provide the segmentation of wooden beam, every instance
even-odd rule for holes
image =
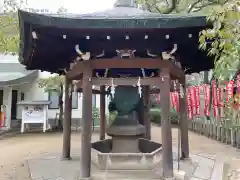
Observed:
[[[92,89],[92,93],[95,94],[101,94],[103,93],[99,91],[101,90]],[[77,92],[82,93],[83,91],[81,87],[78,87],[77,90]]]
[[[185,82],[185,75],[184,70],[183,70],[175,65],[176,64],[171,63],[170,66],[170,75],[172,75],[172,78],[170,79],[175,80],[179,80],[181,84],[184,84]]]
[[[68,71],[67,75],[69,79],[76,80],[77,80],[76,78],[81,74],[83,73],[84,69],[86,64],[85,61],[78,61],[72,68],[72,69]]]
[[[113,82],[114,85],[128,85],[130,86],[137,85],[138,80],[139,78],[108,78],[92,78],[92,85],[100,86],[101,85],[111,86]],[[153,77],[151,78],[141,78],[140,83],[142,85],[156,85],[156,83],[159,83],[161,79],[160,77]]]
[[[106,108],[105,105],[105,99],[106,101],[105,96],[106,96],[104,92],[105,92],[105,86],[101,86],[100,89],[101,92],[100,97],[100,140],[104,140],[105,138],[106,125],[105,108]]]
[[[145,86],[143,89],[143,94],[144,110],[144,125],[146,130],[145,133],[145,138],[149,140],[151,139],[151,125],[149,113],[150,109],[150,88],[149,86]]]
[[[182,79],[183,76],[184,78],[184,71],[179,68],[174,64],[170,61],[166,61],[159,58],[134,58],[128,59],[114,58],[110,59],[94,59],[86,61],[81,61],[77,62],[74,66],[67,74],[70,79],[74,79],[82,73],[87,67],[91,67],[93,69],[104,69],[109,68],[107,69],[116,68],[121,68],[126,69],[139,68],[154,69],[158,69],[165,68],[170,69],[170,74],[171,74],[177,78]]]
[[[183,97],[180,97],[180,120],[181,138],[181,157],[182,159],[187,158],[189,158],[189,146],[188,129],[187,111],[186,94],[186,84],[184,84],[183,87]],[[180,86],[179,83],[178,86]]]
[[[81,80],[76,84],[77,88],[77,92],[80,92],[81,94],[82,90],[82,77]],[[102,92],[100,92],[100,89],[92,89],[92,93],[95,94],[101,94]],[[105,92],[103,92],[103,93],[104,93]]]
[[[82,124],[81,139],[80,168],[80,179],[86,179],[90,178],[91,172],[91,145],[92,125],[92,86],[91,82],[92,72],[91,68],[86,68],[88,69],[84,69],[84,72],[82,82],[83,91],[82,104]]]
[[[160,76],[164,76],[165,77],[164,81],[160,81],[160,86],[161,92],[160,90],[161,106],[161,115],[162,125],[161,129],[162,137],[162,161],[163,173],[163,177],[167,179],[167,178],[172,179],[173,177],[173,164],[172,145],[172,139],[171,122],[169,118],[170,112],[170,100],[169,96],[170,90],[170,80],[169,69],[164,69],[160,72]]]
[[[165,68],[170,68],[170,64],[169,61],[165,61],[161,59],[155,58],[157,59],[151,58],[136,58],[126,59],[118,58],[114,58],[112,59],[98,59],[90,60],[91,67],[94,69],[119,68],[127,68],[125,69],[139,68],[154,69],[162,67]]]
[[[160,92],[160,91],[159,87],[154,87],[156,88],[151,88],[150,90],[150,94],[159,94]],[[100,89],[92,89],[92,93],[95,94],[107,94],[107,92],[105,91],[100,91]],[[135,82],[132,83],[134,83],[139,79],[137,78],[115,78],[114,81],[114,83],[116,79],[120,79],[122,81],[126,80],[124,81],[130,80]],[[81,80],[76,84],[77,88],[77,92],[82,92],[82,82]],[[95,80],[93,81],[97,81],[99,79],[106,81],[110,81],[108,80],[110,79],[111,82],[111,78],[98,78],[94,77],[95,78],[91,78]],[[171,89],[170,89],[172,93],[174,90],[174,86],[172,82],[171,83]],[[144,78],[144,80],[150,79],[148,78]],[[141,80],[142,83],[142,81],[143,77]],[[158,79],[157,81],[159,82]],[[155,76],[154,78],[156,78]],[[157,78],[159,78],[158,76]],[[130,84],[129,82],[128,84]],[[143,84],[141,83],[141,85]],[[154,85],[156,85],[155,83]]]

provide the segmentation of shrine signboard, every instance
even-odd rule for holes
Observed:
[[[44,120],[44,109],[43,109],[44,107],[37,105],[31,105],[33,106],[28,106],[24,107],[23,111],[22,112],[22,116],[25,122],[28,123],[45,123],[43,122]]]
[[[48,106],[50,103],[50,101],[37,101],[27,102],[21,101],[23,102],[19,102],[18,105],[22,106],[22,120],[21,129],[21,133],[23,133],[25,129],[25,124],[42,124],[43,126],[43,132],[45,132],[46,131],[48,126],[49,126],[48,120],[48,116],[47,114],[48,110]]]

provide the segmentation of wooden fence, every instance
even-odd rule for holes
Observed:
[[[240,149],[240,124],[233,124],[232,122],[224,121],[226,122],[207,120],[199,119],[195,119],[193,120],[189,120],[188,123],[188,129],[192,131],[213,139],[214,139],[223,143],[229,144]]]

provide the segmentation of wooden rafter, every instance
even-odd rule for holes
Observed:
[[[111,86],[113,82],[114,85],[121,85],[136,86],[138,81],[138,78],[113,78],[115,79],[109,78],[95,78],[93,77],[91,81],[92,83],[92,85],[100,86],[101,85]],[[140,82],[142,86],[147,85],[153,85],[151,86],[158,84],[161,80],[161,78],[159,77],[151,77],[149,78],[141,78]]]
[[[128,59],[115,58],[111,59],[94,59],[86,61],[80,61],[76,63],[73,67],[68,73],[68,78],[73,79],[80,75],[79,74],[83,73],[84,69],[89,68],[94,69],[98,69],[125,68],[129,68],[127,69],[136,68],[157,69],[165,68],[169,69],[170,73],[173,77],[173,79],[179,79],[180,81],[184,81],[185,77],[184,71],[178,67],[173,63],[170,61],[166,61],[156,58],[134,58]]]
[[[123,85],[121,84],[128,85],[136,85],[138,78],[115,78],[114,81],[114,85]],[[155,77],[153,78],[143,78],[141,81],[141,85],[143,86],[147,84],[147,85],[152,84],[156,85],[156,83],[158,84],[161,79],[160,77]],[[96,85],[97,84],[98,87],[100,83],[107,84],[107,86],[110,86],[112,81],[111,78],[92,78],[92,84],[95,85],[93,84],[97,81]],[[160,93],[160,89],[159,87],[155,87],[150,89],[150,94],[158,94]],[[107,92],[100,91],[100,89],[96,89],[96,88],[92,90],[93,94],[107,94]],[[82,92],[82,82],[81,80],[75,85],[77,86],[77,90],[78,92]],[[174,91],[174,86],[171,82],[171,91]],[[178,88],[177,90],[179,90]]]

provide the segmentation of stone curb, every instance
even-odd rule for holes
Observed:
[[[224,174],[224,164],[225,164],[223,160],[219,159],[216,159],[215,163],[214,164],[212,175],[210,179],[211,180],[223,180]]]

